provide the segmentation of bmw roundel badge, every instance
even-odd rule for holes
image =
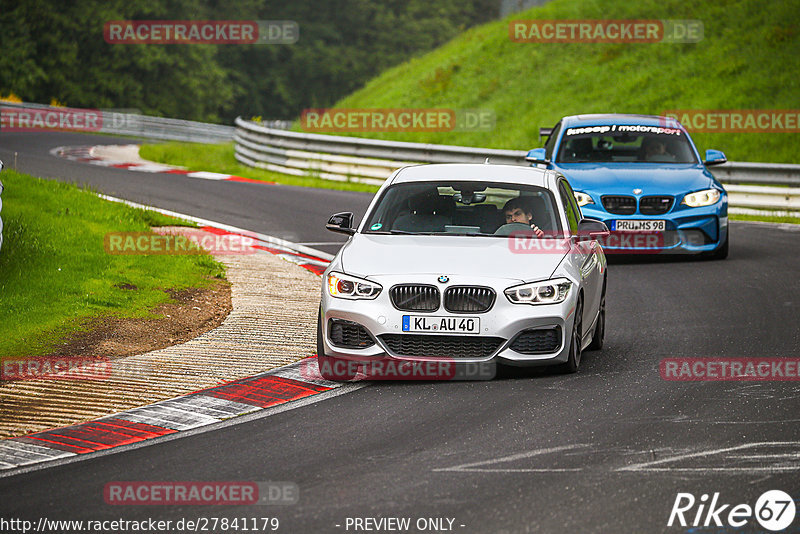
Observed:
[[[438,277],[438,282],[442,283],[446,283],[449,281],[449,277],[445,275],[442,275]]]

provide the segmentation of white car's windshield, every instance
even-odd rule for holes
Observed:
[[[644,163],[697,163],[696,158],[685,132],[676,128],[633,125],[604,125],[569,128],[564,132],[556,161],[562,163],[607,162]]]
[[[506,236],[513,232],[535,225],[548,235],[555,235],[562,229],[553,195],[548,190],[541,187],[490,182],[463,182],[443,181],[439,182],[413,182],[396,184],[386,189],[368,216],[364,231],[370,234],[429,234]]]

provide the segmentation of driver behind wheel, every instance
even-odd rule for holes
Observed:
[[[503,211],[505,215],[506,224],[515,223],[519,223],[527,225],[531,227],[537,237],[544,237],[544,232],[536,225],[532,222],[533,218],[533,210],[529,202],[523,197],[518,197],[508,201],[504,206]]]

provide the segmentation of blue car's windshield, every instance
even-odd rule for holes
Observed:
[[[556,203],[552,193],[546,189],[530,185],[482,182],[432,181],[401,183],[392,185],[384,191],[374,208],[368,215],[364,232],[368,234],[410,234],[423,235],[440,234],[470,236],[507,236],[513,231],[519,231],[526,223],[529,230],[533,224],[549,236],[555,235],[561,230]]]
[[[630,125],[603,125],[567,128],[564,132],[556,160],[557,163],[611,162],[639,163],[698,163],[685,131],[680,129],[656,126]]]

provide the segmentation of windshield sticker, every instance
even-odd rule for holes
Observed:
[[[618,132],[629,133],[644,133],[670,135],[681,136],[681,130],[677,128],[667,128],[656,126],[630,125],[606,125],[602,126],[594,126],[578,128],[570,128],[566,130],[566,136],[589,134],[601,134]]]
[[[370,230],[378,230],[382,227],[382,223],[374,223],[370,228]]]

